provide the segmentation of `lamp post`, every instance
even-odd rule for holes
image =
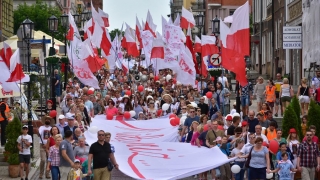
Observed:
[[[205,23],[204,18],[205,18],[204,15],[199,13],[199,14],[196,15],[195,18],[196,27],[199,29],[198,35],[201,39],[202,32],[202,28],[204,27],[204,21]],[[201,83],[200,85],[201,85],[200,91],[202,94],[202,87],[203,89],[202,84],[203,84],[202,79],[202,67],[201,63],[203,60],[203,56],[202,58],[201,53],[199,53],[200,60],[199,64],[200,62],[200,77],[199,75]]]
[[[30,48],[30,41],[34,39],[34,23],[28,18],[22,22],[22,35],[23,39],[27,44],[27,56],[28,72],[30,72],[30,59],[31,55]],[[31,85],[31,82],[28,82],[27,100],[28,112],[28,133],[32,138],[33,140],[33,129],[32,121],[31,102],[31,93],[30,89]]]
[[[49,52],[49,56],[51,56],[55,55],[54,40],[54,33],[58,31],[58,18],[53,15],[49,18],[48,19],[48,28],[51,33],[52,39],[52,47],[51,47]],[[56,102],[55,85],[54,78],[55,80],[54,73],[54,65],[55,64],[51,63],[51,99],[53,103],[53,110],[56,110]]]
[[[69,19],[68,21],[69,16],[68,15],[64,13],[64,14],[60,16],[61,24],[65,29],[65,34],[64,39],[65,47],[64,49],[65,53],[65,57],[67,54],[66,55],[67,49],[67,41],[66,36],[69,24]],[[67,77],[69,62],[65,62],[64,77],[64,90],[66,90],[66,88],[68,81],[67,83],[68,79]]]

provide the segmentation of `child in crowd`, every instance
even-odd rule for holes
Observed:
[[[244,158],[238,158],[235,160],[235,164],[240,166],[241,168],[240,172],[236,174],[235,175],[235,180],[243,180],[244,178],[244,174],[245,170],[243,169],[246,159]],[[244,140],[243,138],[239,138],[237,139],[236,139],[235,143],[235,147],[231,152],[230,157],[234,157],[239,155],[242,148],[243,148],[244,144]]]
[[[288,161],[288,157],[289,157],[287,152],[282,152],[281,155],[281,159],[283,160],[279,161],[279,162],[276,169],[269,172],[274,173],[278,172],[279,176],[279,180],[291,180],[291,172],[296,172],[297,170],[298,169],[294,169],[293,165],[289,159]]]
[[[191,141],[191,145],[192,145],[196,146],[197,144],[196,145],[196,140],[200,135],[203,131],[203,126],[202,125],[198,125],[197,128],[197,129],[193,134]],[[200,139],[200,144],[202,147],[203,143]]]
[[[221,139],[221,141],[220,143],[217,141],[217,146],[221,148],[220,149],[228,158],[230,154],[230,152],[229,148],[230,150],[231,145],[232,144],[228,143],[228,139],[227,136],[224,135]],[[221,175],[220,179],[231,179],[231,171],[230,164],[228,163],[225,164],[220,166],[220,170],[221,174],[220,177]],[[219,137],[217,137],[217,140],[218,140]]]
[[[19,136],[17,140],[18,145],[17,146],[19,150],[19,156],[20,170],[20,174],[21,180],[27,180],[28,180],[29,168],[30,161],[31,155],[30,146],[32,142],[32,137],[26,133],[28,133],[28,126],[26,125],[25,124],[22,128],[22,135]],[[23,179],[24,174],[24,170],[26,171],[26,175],[25,179]]]
[[[68,174],[67,180],[80,180],[85,177],[86,177],[86,174],[83,174],[81,168],[80,170],[81,164],[80,166],[80,161],[79,159],[75,159],[74,162],[74,168],[71,168],[71,169]]]

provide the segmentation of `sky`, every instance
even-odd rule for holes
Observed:
[[[162,31],[162,22],[161,15],[167,19],[168,19],[167,15],[170,14],[170,8],[169,4],[170,0],[103,0],[103,11],[109,14],[109,25],[110,23],[109,31],[117,28],[121,30],[122,23],[125,22],[131,26],[131,28],[135,29],[136,21],[136,15],[139,20],[141,25],[142,25],[141,21],[143,20],[145,23],[146,19],[148,10],[149,10],[153,18],[153,22],[157,25],[157,31],[161,33]],[[125,25],[123,29],[125,31]]]

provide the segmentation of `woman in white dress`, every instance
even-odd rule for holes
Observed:
[[[289,148],[294,157],[294,159],[292,160],[294,168],[296,168],[297,164],[297,153],[300,142],[299,141],[299,137],[295,129],[293,128],[292,128],[289,130],[289,134],[287,140],[287,145]],[[294,174],[292,174],[292,180],[294,179]]]

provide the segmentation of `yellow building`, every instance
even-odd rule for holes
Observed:
[[[13,28],[14,30],[13,7],[13,0],[0,0],[0,41],[3,41],[14,35]]]

